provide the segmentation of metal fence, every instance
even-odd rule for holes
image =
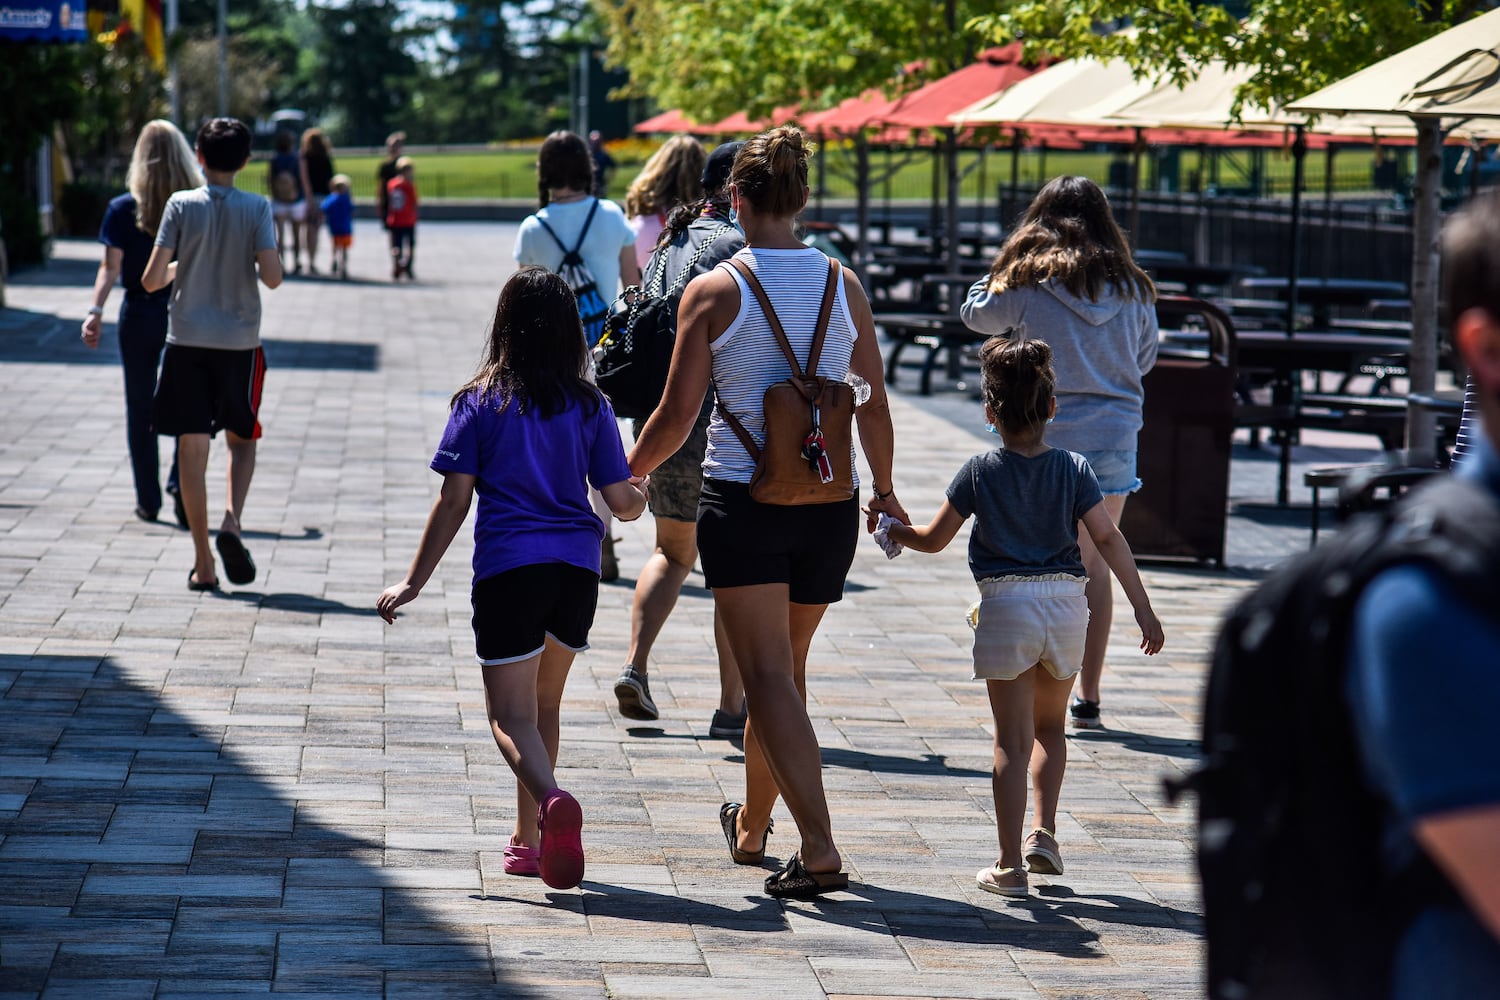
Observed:
[[[1192,260],[1262,269],[1266,274],[1287,275],[1290,264],[1291,212],[1288,200],[1142,193],[1140,200],[1135,244],[1142,248],[1183,252]],[[1309,199],[1304,201],[1299,232],[1302,276],[1356,278],[1409,282],[1413,252],[1410,210],[1385,203]],[[1013,199],[1007,189],[1000,194],[997,218],[1007,225],[1023,212],[1035,191],[1022,191]],[[1131,206],[1129,193],[1116,191],[1110,195],[1121,225],[1129,225]]]

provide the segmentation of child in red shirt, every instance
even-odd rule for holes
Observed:
[[[413,281],[412,261],[414,256],[415,232],[418,216],[418,199],[414,181],[414,164],[409,157],[401,156],[396,163],[397,175],[387,183],[388,208],[385,221],[389,236],[393,269],[392,278],[397,281],[403,273]]]

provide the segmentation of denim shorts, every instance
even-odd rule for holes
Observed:
[[[1139,490],[1143,484],[1137,476],[1137,452],[1133,450],[1090,450],[1079,452],[1089,463],[1094,472],[1103,496],[1119,496],[1128,495]]]

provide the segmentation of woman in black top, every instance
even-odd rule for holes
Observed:
[[[335,171],[331,156],[331,148],[325,135],[319,128],[309,128],[302,136],[300,152],[303,191],[308,195],[305,219],[305,240],[310,273],[316,275],[318,271],[315,262],[319,233],[323,220],[320,203],[330,192],[330,184]]]
[[[100,343],[103,309],[117,279],[126,289],[118,320],[119,347],[124,376],[128,444],[136,493],[135,515],[143,521],[155,521],[162,503],[157,437],[152,426],[152,405],[159,364],[168,330],[168,308],[171,286],[149,293],[141,286],[141,277],[149,260],[164,206],[172,192],[200,187],[202,178],[190,146],[175,124],[159,119],[145,125],[134,148],[127,174],[128,192],[109,202],[98,239],[106,248],[97,273],[88,315],[82,326],[82,341],[92,350]],[[186,528],[186,519],[177,488],[177,470],[175,457],[166,488],[173,497],[178,524]]]

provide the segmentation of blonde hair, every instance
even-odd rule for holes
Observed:
[[[689,135],[677,135],[668,140],[649,158],[639,174],[630,185],[625,198],[626,214],[634,218],[668,212],[678,206],[700,201],[703,196],[701,177],[708,156],[698,140]]]
[[[801,130],[794,126],[781,126],[755,136],[748,140],[736,155],[729,181],[758,212],[772,217],[789,217],[797,215],[805,207],[808,190],[808,162],[814,149]]]
[[[409,157],[403,155],[396,160],[394,165],[398,172],[403,171],[409,168],[414,168],[414,161]]]
[[[331,157],[332,150],[329,141],[321,129],[314,127],[306,130],[302,135],[300,151],[303,156],[314,155],[319,155],[326,159]]]
[[[127,173],[127,187],[136,202],[136,225],[142,231],[154,237],[158,231],[164,206],[173,192],[197,188],[203,180],[196,158],[186,139],[173,123],[159,119],[148,122],[143,128],[136,142]]]
[[[340,173],[332,176],[330,180],[330,188],[336,190],[341,188],[348,191],[352,185],[351,178],[345,174]]]

